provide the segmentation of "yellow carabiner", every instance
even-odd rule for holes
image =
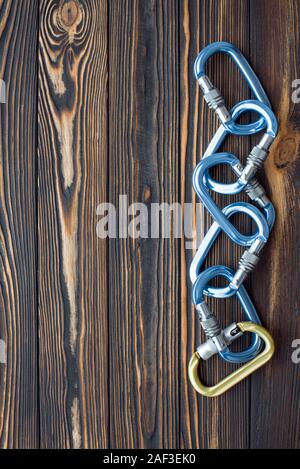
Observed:
[[[250,322],[242,322],[237,324],[238,328],[243,332],[249,332],[257,334],[264,340],[265,344],[264,350],[252,360],[248,362],[238,369],[213,386],[209,387],[204,385],[199,378],[198,370],[200,362],[200,356],[196,351],[190,359],[188,372],[191,383],[197,392],[207,397],[216,397],[222,394],[234,386],[269,361],[273,355],[275,350],[274,341],[272,337],[268,331],[260,325]]]

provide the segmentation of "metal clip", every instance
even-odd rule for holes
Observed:
[[[222,210],[222,214],[228,219],[236,213],[243,213],[250,216],[257,226],[257,231],[250,235],[246,235],[239,233],[234,242],[242,246],[249,246],[249,250],[246,250],[239,262],[239,268],[237,272],[230,283],[230,287],[235,290],[239,287],[246,275],[254,268],[259,259],[259,254],[269,236],[269,229],[270,223],[273,223],[272,211],[270,212],[266,210],[266,218],[262,215],[258,209],[250,204],[243,202],[230,204]],[[211,226],[204,238],[190,266],[190,276],[192,283],[195,283],[205,259],[220,233],[224,229],[218,218]]]
[[[236,295],[242,307],[243,312],[250,321],[260,324],[260,320],[255,308],[244,286],[242,284],[238,290],[233,289],[230,283],[228,287],[220,288],[209,286],[209,282],[214,278],[219,277],[225,277],[229,282],[233,282],[234,274],[233,270],[224,266],[219,265],[217,266],[209,267],[198,275],[193,287],[193,301],[199,314],[199,318],[203,327],[204,331],[209,338],[213,340],[215,346],[212,351],[216,351],[225,361],[233,363],[240,363],[251,360],[259,351],[261,346],[261,342],[258,336],[254,335],[250,346],[244,350],[239,352],[232,352],[227,348],[233,340],[240,336],[235,335],[231,341],[227,341],[227,334],[225,334],[214,315],[210,311],[204,300],[204,295],[217,298],[227,298]],[[209,319],[209,323],[204,321]]]
[[[264,118],[265,126],[268,124],[269,128],[267,131],[268,136],[270,133],[272,140],[277,132],[277,121],[272,111],[263,104],[253,100],[245,100],[235,105],[232,110],[232,119],[235,123],[238,118],[246,112],[254,111],[260,114]],[[219,149],[223,143],[227,135],[231,133],[227,128],[221,125],[215,133],[204,154],[202,159],[213,156]],[[208,189],[223,193],[226,189],[226,185],[216,182],[208,173],[204,175],[205,183]],[[260,130],[258,127],[254,127],[249,124],[237,125],[238,129],[238,135],[245,136],[253,135]],[[244,170],[244,169],[238,159],[238,162],[233,165],[233,170],[240,178]],[[244,188],[247,193],[248,189],[256,180],[251,179]],[[257,201],[258,204],[263,207],[271,202],[268,199],[262,202]],[[264,136],[258,145],[260,147],[265,148],[266,144]],[[243,181],[241,185],[245,185]]]
[[[234,155],[227,153],[217,153],[202,160],[197,166],[193,174],[193,185],[196,192],[199,197],[216,222],[221,225],[223,230],[232,241],[238,244],[243,244],[239,241],[243,238],[234,226],[217,206],[208,191],[206,175],[208,175],[208,170],[213,167],[220,164],[228,164],[236,171],[237,171],[236,167],[240,167],[240,162]],[[215,183],[213,190],[219,193],[228,194],[235,194],[241,191],[245,186],[239,182],[239,180],[234,183],[228,184],[224,184],[219,188]],[[250,217],[254,213],[253,217],[257,217],[265,226],[266,235],[265,239],[266,242],[269,232],[269,230],[264,217],[260,213],[256,207],[250,205],[251,209]]]
[[[270,106],[268,98],[256,75],[248,62],[241,52],[232,44],[225,42],[216,42],[207,46],[200,52],[195,61],[194,70],[195,76],[200,85],[206,100],[210,108],[216,112],[221,122],[231,133],[238,134],[244,126],[236,123],[232,120],[231,116],[226,107],[222,96],[219,90],[213,86],[210,80],[205,73],[205,68],[207,60],[216,53],[225,53],[231,57],[246,80],[248,84],[258,101]],[[251,129],[262,130],[265,126],[265,122],[263,118],[259,118],[257,121],[247,125],[248,130]]]
[[[243,168],[239,160],[233,155],[226,152],[209,154],[209,151],[216,151],[223,141],[228,132],[227,130],[223,131],[218,130],[217,133],[205,154],[203,159],[197,166],[193,174],[193,184],[195,191],[211,214],[214,219],[222,228],[232,241],[240,244],[241,235],[234,226],[216,205],[209,193],[209,189],[222,194],[237,194],[243,190],[247,190],[247,185],[249,184],[248,192],[250,196],[258,201],[260,206],[264,208],[268,206],[267,215],[273,216],[269,227],[272,227],[274,222],[274,210],[262,187],[253,177],[257,169],[262,162],[257,152],[257,161],[255,162],[253,158],[254,151],[251,153],[245,168]],[[274,115],[270,108],[261,103],[249,100],[247,104],[248,110],[257,112],[264,118],[267,124],[267,130],[260,142],[255,148],[260,148],[263,144],[265,149],[273,140],[277,132],[277,123]],[[258,260],[259,251],[267,240],[268,232],[267,236],[263,236],[259,245],[245,254],[241,261],[239,273],[239,279],[236,278],[236,285],[238,285],[245,279],[245,275],[254,268]],[[235,183],[227,184],[222,184],[213,180],[208,171],[213,167],[221,164],[229,164],[238,177],[238,179]],[[237,106],[235,112],[235,118],[245,111],[244,105],[242,106]]]
[[[251,246],[248,250],[245,251],[239,261],[239,266],[230,284],[230,287],[237,290],[245,280],[248,274],[254,270],[259,261],[259,254],[261,250],[265,244],[264,240],[258,238]]]
[[[254,177],[257,169],[261,167],[268,154],[269,148],[277,133],[277,121],[270,107],[269,101],[258,79],[245,58],[232,44],[222,42],[209,45],[200,52],[195,63],[195,74],[210,109],[215,111],[221,121],[221,125],[215,134],[193,175],[193,185],[196,192],[212,216],[214,221],[199,247],[190,269],[190,276],[193,283],[193,301],[198,312],[200,321],[208,340],[198,347],[190,362],[189,371],[190,380],[197,391],[204,395],[211,396],[219,395],[243,379],[270,359],[274,350],[273,340],[267,331],[261,327],[258,315],[243,285],[244,280],[249,272],[253,271],[259,260],[259,254],[266,242],[275,220],[275,211],[262,186]],[[232,58],[245,78],[258,101],[246,100],[235,105],[229,113],[227,109],[222,95],[205,74],[205,62],[216,52],[224,52]],[[247,248],[240,259],[235,273],[227,267],[218,265],[201,271],[204,260],[222,230],[232,241]],[[218,320],[208,307],[204,300],[204,295],[219,298],[227,298],[236,294],[244,312],[251,322],[232,324],[223,330]],[[234,363],[247,363],[216,385],[211,387],[203,386],[197,372],[200,358],[206,360],[217,353],[226,361]],[[227,134],[244,135],[253,135],[266,127],[267,128],[262,138],[249,154],[244,168],[241,163],[232,153],[217,153]],[[231,204],[221,210],[215,203],[209,193],[210,189],[221,194],[235,195],[244,190],[263,212],[251,204],[242,202]],[[254,234],[248,236],[241,234],[230,221],[231,215],[238,212],[247,213],[255,222],[258,228]],[[228,164],[238,178],[234,183],[226,184],[214,180],[210,174],[210,168],[222,164]],[[252,345],[241,352],[234,353],[229,350],[229,345],[245,331],[253,332]],[[260,116],[257,121],[241,125],[236,122],[244,112],[256,111]],[[224,276],[229,281],[226,287],[218,288],[211,286],[209,282],[216,276]],[[261,345],[261,337],[265,340],[266,346],[262,354],[258,355]]]
[[[238,328],[243,332],[250,332],[258,335],[265,342],[265,347],[261,354],[257,355],[254,359],[248,362],[215,385],[209,386],[204,385],[200,379],[198,371],[201,359],[197,351],[191,358],[189,363],[188,372],[190,381],[196,391],[202,395],[208,397],[216,397],[224,393],[247,377],[268,362],[273,356],[275,349],[273,338],[267,330],[260,325],[249,322],[242,322],[237,324]]]

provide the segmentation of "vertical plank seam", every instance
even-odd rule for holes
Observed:
[[[36,273],[35,277],[36,289],[36,342],[37,364],[37,371],[36,369],[37,377],[37,429],[38,433],[37,438],[37,445],[40,450],[41,446],[41,411],[40,388],[40,353],[39,330],[40,326],[39,319],[39,246],[39,219],[38,215],[39,211],[38,185],[39,163],[38,153],[39,149],[39,74],[40,69],[39,64],[40,40],[40,5],[39,0],[37,0],[37,37],[36,60],[36,72],[37,76],[36,87],[36,122],[35,126],[36,130],[36,144],[35,159],[36,157],[35,166],[35,173],[34,177],[35,183],[35,197],[36,201],[35,206],[35,213],[36,225],[35,229],[36,243],[36,248],[35,252],[36,258]]]
[[[177,38],[178,42],[177,47],[178,62],[177,66],[178,80],[177,86],[178,100],[178,144],[178,153],[179,157],[177,162],[178,174],[178,196],[181,206],[182,213],[185,213],[182,209],[182,204],[185,202],[181,200],[181,157],[182,159],[181,150],[181,111],[180,90],[181,74],[180,76],[181,68],[181,59],[180,48],[181,44],[180,23],[180,0],[177,0]],[[182,299],[181,288],[178,288],[177,309],[178,313],[177,324],[177,341],[178,345],[177,356],[178,381],[179,385],[177,391],[178,402],[181,403],[181,388],[180,384],[182,379],[181,372],[181,353],[182,349],[181,340],[181,303]],[[181,280],[181,241],[177,240],[177,246],[178,252],[177,256],[178,266],[177,285],[180,286]],[[181,442],[181,409],[178,405],[178,424],[177,422],[178,428],[176,439],[177,447],[180,448]],[[184,236],[182,232],[181,236]]]
[[[107,177],[107,181],[106,194],[107,202],[109,202],[110,188],[110,133],[110,84],[109,80],[110,74],[110,55],[109,57],[110,50],[110,4],[109,0],[106,0],[107,22],[107,40],[106,44],[107,52],[107,62],[106,66],[107,80],[106,90],[107,110],[106,128],[107,138],[107,147],[106,151],[107,157],[106,173]],[[107,404],[108,408],[107,419],[107,424],[108,428],[107,433],[107,446],[109,450],[111,447],[111,397],[110,393],[111,387],[110,347],[111,339],[110,330],[110,296],[109,292],[106,296],[107,308],[107,329],[108,333],[107,342]],[[106,238],[106,256],[107,260],[106,271],[107,279],[109,279],[110,261],[110,244],[109,237]]]

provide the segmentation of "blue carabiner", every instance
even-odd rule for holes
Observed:
[[[277,121],[273,113],[270,109],[255,101],[251,100],[246,100],[234,106],[232,113],[233,120],[237,120],[244,112],[251,111],[259,112],[265,118],[267,123],[268,123],[267,134],[273,137],[277,134],[278,128]],[[216,153],[224,141],[229,132],[222,124],[220,126],[213,137],[202,158],[203,159],[208,157]],[[275,211],[272,203],[267,204],[264,208],[270,229],[271,230],[274,224],[275,218]],[[208,187],[213,190],[222,190],[224,185],[215,181],[208,172],[204,177]],[[243,133],[240,135],[249,135],[253,133],[252,129],[247,130],[245,125],[242,126]],[[255,129],[256,133],[259,129]]]
[[[255,111],[260,113],[265,118],[268,123],[267,133],[272,136],[277,134],[278,128],[278,123],[272,111],[261,103],[251,100],[246,100],[235,105],[232,110],[232,117],[235,121],[244,113],[248,111]],[[209,157],[217,152],[221,146],[229,132],[223,125],[220,125],[218,129],[214,135],[205,152],[203,155],[202,159]],[[270,230],[272,229],[275,221],[275,210],[273,204],[270,202],[263,207]],[[223,190],[223,185],[213,179],[207,171],[204,177],[208,187],[211,189],[216,191]],[[252,128],[247,129],[247,125],[243,125],[241,135],[250,135],[259,131],[259,128]]]
[[[193,176],[193,182],[194,188],[197,194],[201,199],[215,220],[224,225],[224,231],[233,241],[238,243],[240,234],[217,206],[207,191],[212,190],[219,193],[226,194],[236,194],[242,191],[246,187],[247,183],[238,179],[235,183],[225,184],[216,181],[209,175],[209,169],[220,164],[228,164],[234,169],[240,167],[240,161],[233,155],[227,152],[210,154],[211,151],[216,151],[220,146],[229,131],[222,125],[217,131],[202,160],[195,169]],[[252,100],[236,105],[234,113],[235,118],[238,118],[241,114],[247,110],[254,111],[260,114],[268,125],[265,134],[269,140],[269,145],[275,137],[278,129],[277,122],[272,110],[265,105]],[[270,226],[274,224],[275,214],[273,206],[269,204],[267,211],[270,216],[271,221]]]
[[[269,225],[263,214],[253,205],[243,202],[236,202],[224,207],[222,211],[224,215],[227,219],[236,213],[243,213],[249,215],[256,224],[257,228],[256,232],[250,235],[239,234],[238,244],[242,246],[250,246],[258,239],[265,241],[269,235]],[[190,266],[190,277],[193,284],[194,284],[201,271],[201,268],[205,259],[223,228],[217,221],[214,221],[204,238]],[[231,289],[230,286],[223,288],[225,289],[211,287],[209,286],[203,293],[207,295],[220,298],[230,296],[234,294],[236,290]]]
[[[258,113],[263,117],[265,124],[265,128],[267,125],[267,134],[274,138],[276,136],[278,129],[278,125],[277,120],[272,110],[264,104],[258,102],[254,100],[245,100],[241,102],[236,104],[232,109],[232,119],[235,121],[244,113],[253,111]],[[217,152],[227,135],[230,133],[229,130],[222,125],[220,125],[209,144],[202,158],[206,158],[208,156]],[[243,136],[247,136],[255,134],[261,131],[261,129],[254,127],[248,128],[247,125],[240,125],[241,129],[240,133],[237,135]]]
[[[248,62],[241,52],[232,44],[225,42],[215,42],[205,47],[197,56],[194,66],[194,71],[196,79],[198,80],[205,76],[205,66],[208,59],[215,54],[221,52],[230,56],[233,60],[244,77],[257,100],[271,108],[270,102],[258,78]],[[254,133],[265,128],[265,120],[261,117],[256,121],[252,123],[244,125],[239,125],[235,123],[233,119],[231,119],[227,122],[223,122],[224,125],[230,133],[241,135],[240,134],[242,126],[246,132],[252,133],[251,128]]]
[[[259,113],[266,123],[267,128],[265,134],[274,140],[278,130],[278,124],[275,115],[271,109],[262,103],[252,100],[246,100],[236,105],[233,109],[232,115],[234,120],[236,120],[244,113],[250,111]],[[230,132],[222,124],[213,137],[202,158],[202,160],[215,154],[220,147],[226,137]],[[208,184],[207,187],[210,189],[220,193],[228,193],[228,184],[224,184],[217,182],[208,174],[205,178]],[[255,132],[244,130],[245,125],[241,125],[241,133],[238,135],[249,135]]]
[[[206,285],[213,279],[219,276],[225,277],[230,282],[234,276],[233,270],[225,266],[218,265],[209,268],[202,272],[197,278],[193,288],[193,301],[195,305],[202,303],[204,300],[204,295],[211,296],[216,296],[212,293],[217,290],[216,288],[212,289]],[[261,339],[255,334],[253,334],[251,345],[246,349],[240,352],[231,352],[228,347],[223,350],[218,352],[221,357],[226,361],[232,363],[241,363],[246,362],[254,358],[260,350],[261,346]],[[261,324],[260,320],[253,304],[243,284],[237,291],[228,291],[227,294],[221,298],[227,298],[235,294],[240,302],[242,309],[250,321],[259,324]],[[218,294],[217,297],[221,297]]]
[[[199,163],[196,168],[193,175],[193,185],[197,194],[214,219],[218,224],[222,226],[223,231],[229,236],[232,241],[238,244],[243,244],[243,236],[234,226],[217,206],[209,194],[205,182],[204,175],[206,174],[207,170],[214,166],[221,164],[228,164],[232,167],[235,165],[239,164],[239,160],[234,155],[227,153],[219,153],[206,158]],[[235,183],[225,185],[227,194],[235,194],[240,192],[245,187],[238,181]],[[257,216],[262,216],[258,209],[253,206],[259,215]],[[264,240],[266,241],[267,237]]]

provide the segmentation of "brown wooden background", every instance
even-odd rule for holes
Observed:
[[[0,0],[0,76],[7,85],[7,103],[0,105],[0,337],[7,342],[7,365],[0,364],[0,447],[7,448],[294,448],[300,447],[299,367],[291,362],[292,340],[300,337],[299,316],[299,274],[300,104],[292,104],[292,81],[300,76],[299,22],[300,1],[289,0]],[[96,236],[97,204],[107,201],[117,204],[119,194],[128,194],[128,202],[196,202],[191,186],[192,172],[218,124],[201,97],[193,75],[193,63],[199,49],[216,39],[234,42],[248,58],[267,91],[280,124],[280,131],[261,176],[277,211],[277,222],[260,264],[248,285],[263,322],[274,335],[278,351],[271,363],[221,398],[209,400],[197,396],[187,381],[187,362],[201,336],[191,302],[191,287],[187,275],[193,252],[184,250],[184,240],[148,239],[101,240]],[[250,94],[228,57],[219,56],[212,59],[208,69],[230,105]],[[240,253],[224,236],[218,242],[209,261],[234,265]],[[235,301],[212,303],[225,325],[240,315]],[[205,376],[211,383],[232,369],[216,358],[206,364]],[[244,160],[255,140],[235,138],[224,145]],[[201,221],[204,230],[211,221],[204,214]],[[237,222],[246,230],[249,222],[242,219]]]

